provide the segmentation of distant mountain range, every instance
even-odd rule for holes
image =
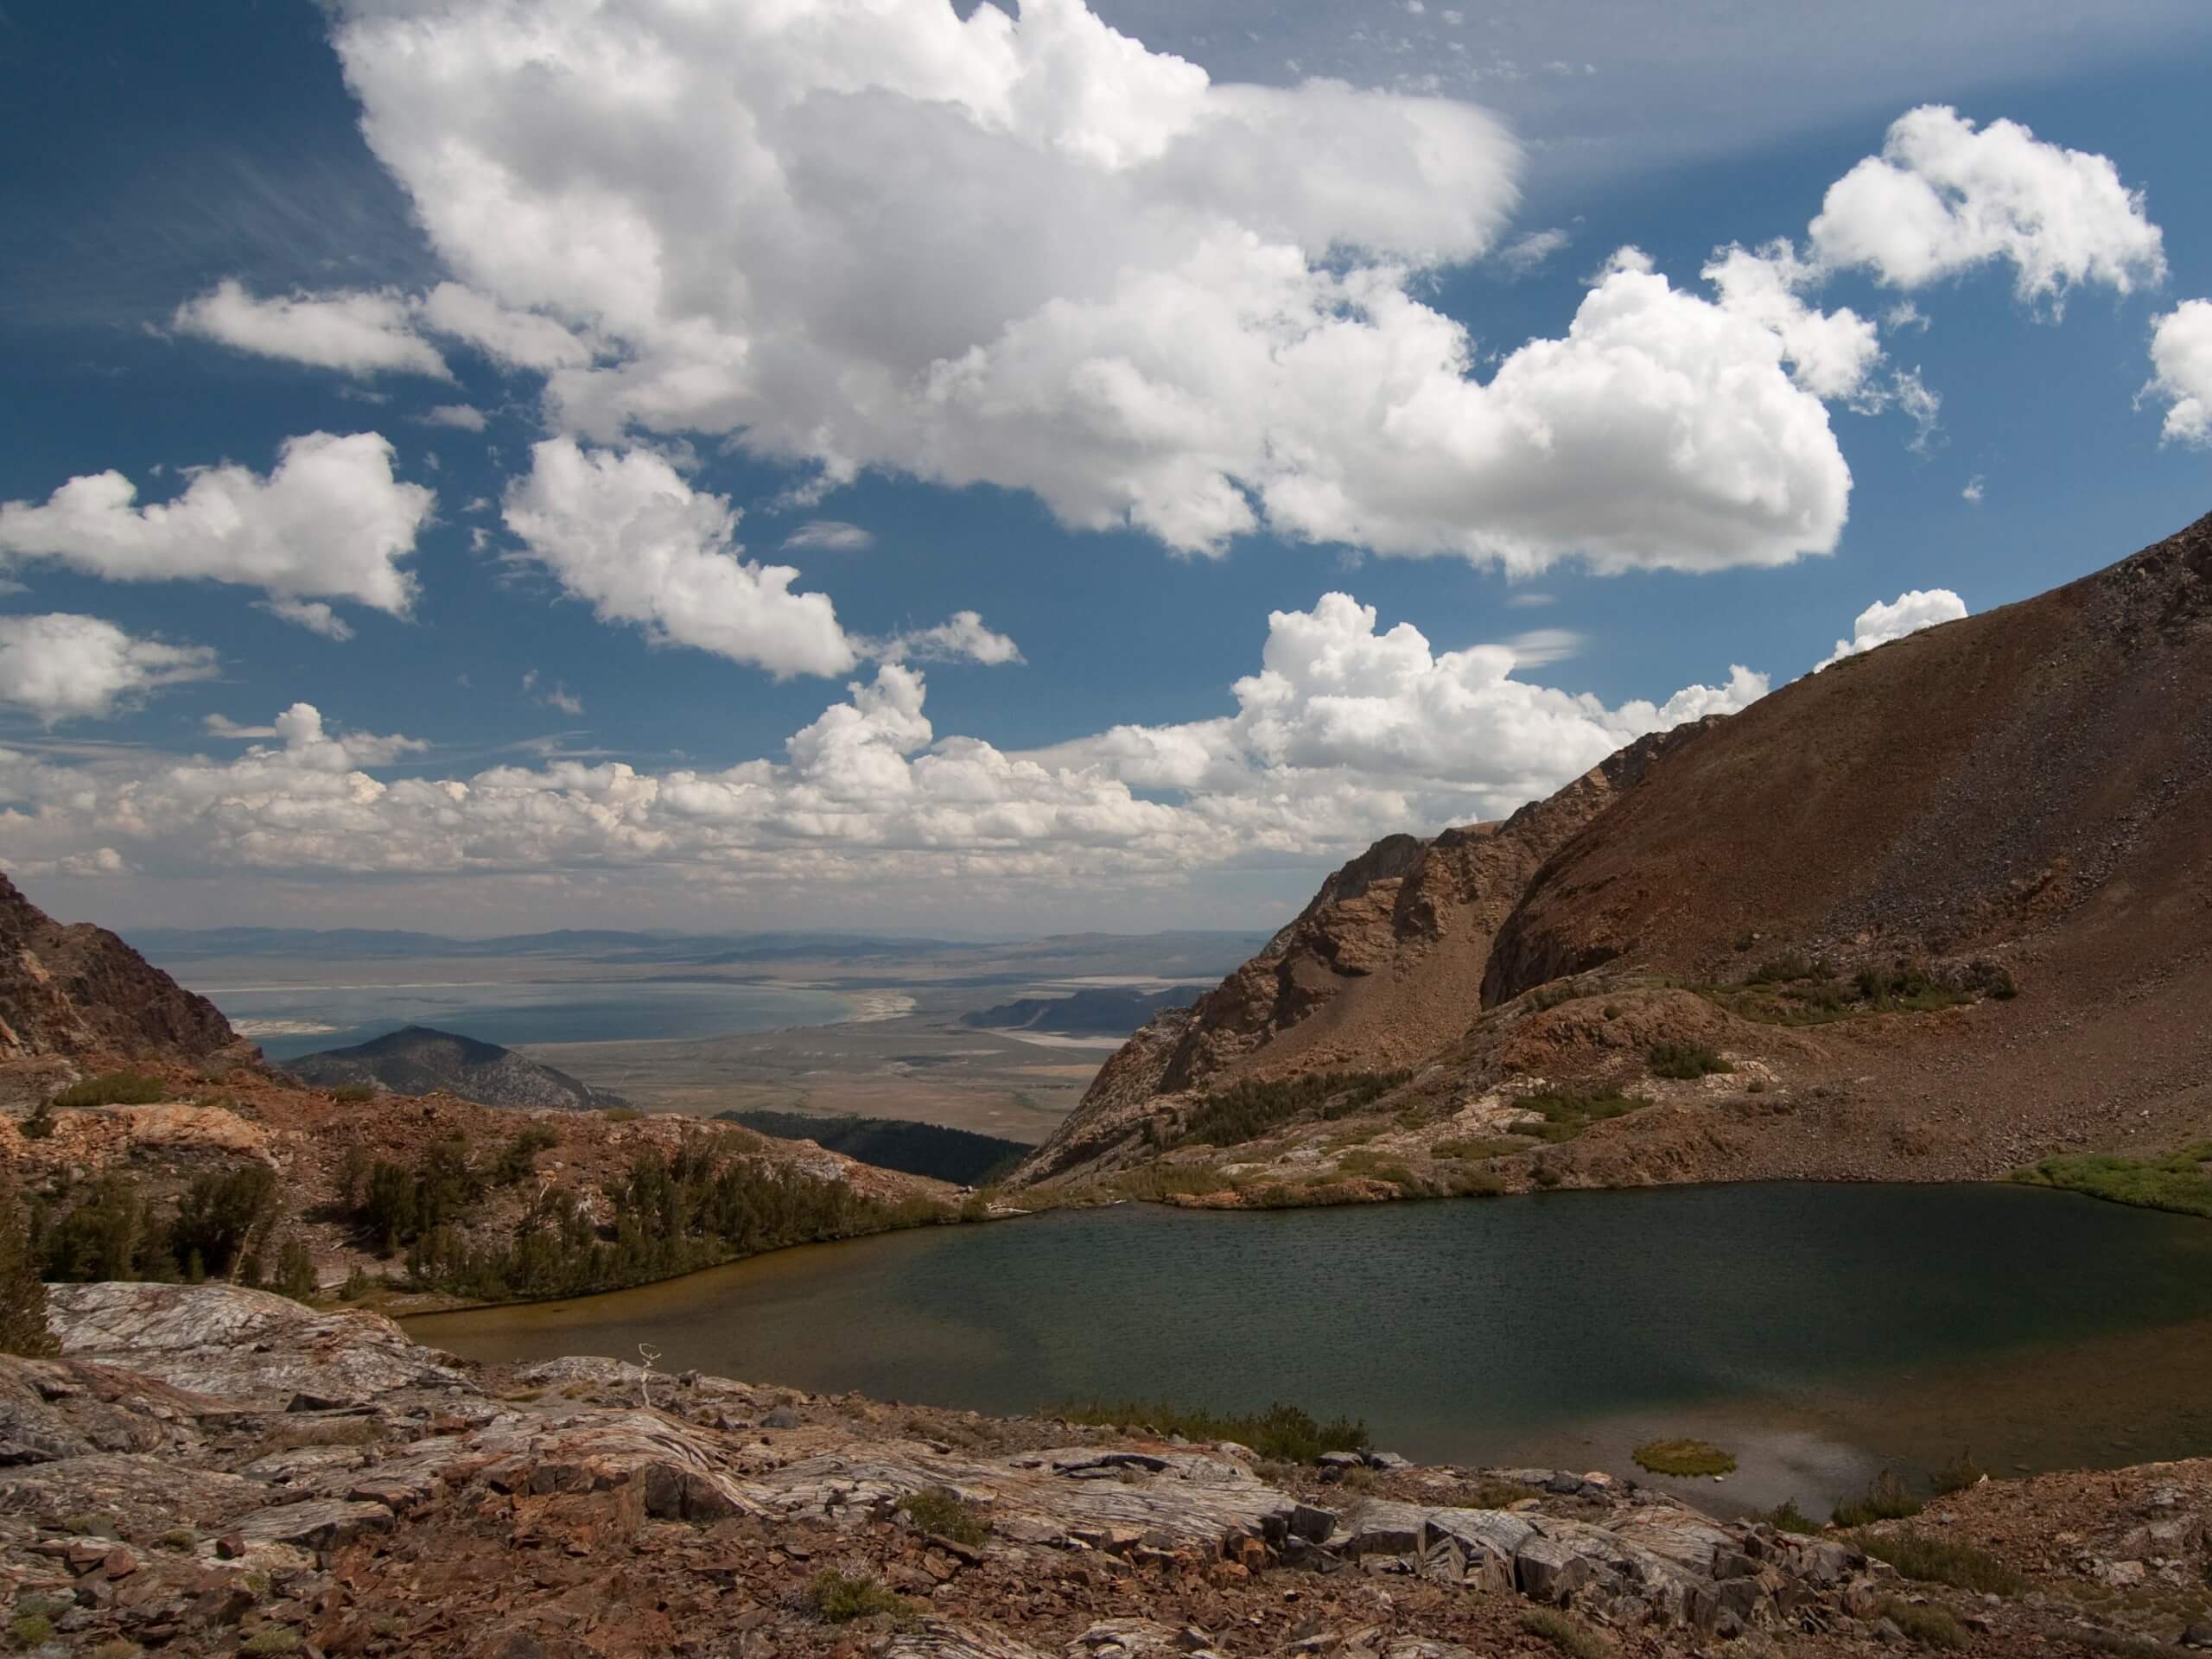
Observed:
[[[1178,931],[1148,935],[1076,934],[1007,942],[980,942],[830,932],[687,933],[661,931],[563,930],[467,940],[418,931],[366,929],[323,930],[239,926],[201,929],[149,928],[132,931],[137,947],[157,962],[180,963],[213,958],[307,957],[326,961],[391,958],[555,958],[617,965],[728,966],[805,961],[852,963],[937,961],[1035,964],[1036,972],[1132,970],[1161,974],[1216,974],[1248,955],[1265,936],[1237,931]]]
[[[423,1027],[411,1026],[359,1045],[307,1054],[283,1064],[282,1069],[321,1088],[365,1087],[397,1095],[418,1096],[442,1091],[486,1105],[518,1109],[601,1109],[626,1104],[622,1096],[594,1088],[559,1070],[538,1063],[499,1046]]]
[[[1069,995],[1023,998],[963,1015],[960,1023],[969,1027],[996,1030],[1027,1030],[1060,1035],[1128,1035],[1163,1009],[1185,1006],[1198,994],[1198,987],[1147,991],[1126,988],[1082,988]]]

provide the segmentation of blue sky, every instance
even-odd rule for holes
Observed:
[[[1813,667],[1872,606],[1926,593],[1866,635],[2016,600],[2105,563],[2202,514],[2212,487],[2197,394],[2212,398],[2212,254],[2201,100],[2212,16],[2178,3],[2110,7],[2089,35],[2059,6],[1869,7],[1843,30],[1820,7],[1649,9],[1590,0],[1501,20],[1453,8],[1033,3],[1018,28],[909,0],[866,29],[830,0],[811,33],[755,41],[735,4],[688,42],[654,0],[550,8],[535,44],[508,8],[426,0],[226,3],[0,12],[3,413],[0,528],[0,861],[52,908],[114,923],[383,922],[464,932],[567,924],[893,925],[968,934],[1274,922],[1373,835],[1503,813],[1656,723],[1732,707]],[[131,518],[219,462],[268,523],[245,531]],[[257,494],[291,439],[346,438],[343,477],[283,506]],[[1766,304],[1700,276],[1718,247],[1791,242]],[[137,490],[89,531],[54,493],[112,471]],[[1942,105],[1916,159],[1884,144],[1893,121]],[[1897,241],[1926,179],[1947,217]],[[474,334],[430,302],[442,283],[473,296]],[[1465,362],[1421,360],[1456,325]],[[1280,369],[1325,335],[1339,358]],[[1593,344],[1595,304],[1628,308]],[[360,541],[381,513],[404,545]]]

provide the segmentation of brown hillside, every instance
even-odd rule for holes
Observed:
[[[200,1058],[240,1041],[213,1003],[180,987],[111,932],[92,925],[60,925],[31,904],[7,877],[0,875],[0,1061],[43,1056]]]
[[[1504,824],[1385,841],[1340,872],[1268,949],[1191,1009],[1161,1017],[1108,1063],[1082,1107],[1016,1175],[1019,1181],[1096,1179],[1144,1164],[1174,1167],[1185,1200],[1269,1202],[1554,1184],[1789,1176],[1985,1177],[2058,1150],[2161,1148],[2212,1130],[2212,518],[2107,569],[2038,598],[1917,634],[1796,681],[1738,715],[1643,741]],[[1370,1072],[1414,1074],[1376,1103],[1276,1095],[1229,1121],[1205,1108],[1230,1087]],[[1564,1089],[1614,1099],[1596,1118],[1540,1122],[1523,1101]],[[1721,1070],[1671,1078],[1662,1060],[1681,1044],[1714,1053]],[[1784,990],[1760,976],[1793,958],[1808,969]]]
[[[1485,1001],[1497,1002],[1561,975],[1623,958],[1687,972],[1722,971],[1742,939],[1955,954],[2054,931],[2053,969],[2111,984],[2204,950],[2212,823],[2212,518],[2114,566],[2037,598],[1916,634],[1787,686],[1683,750],[1677,761],[1574,839],[1539,876],[1501,932],[1485,977]]]

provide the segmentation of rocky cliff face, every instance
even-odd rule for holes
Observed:
[[[594,1088],[556,1068],[537,1062],[503,1046],[425,1027],[409,1027],[363,1044],[303,1056],[285,1063],[283,1069],[321,1088],[365,1086],[384,1092],[416,1096],[441,1090],[487,1105],[522,1109],[594,1110],[626,1104],[620,1096]]]
[[[13,1592],[19,1644],[90,1653],[118,1643],[184,1656],[287,1652],[609,1659],[673,1653],[943,1659],[1458,1659],[1538,1650],[1537,1609],[1581,1651],[1630,1651],[1655,1659],[1774,1647],[1815,1659],[1879,1652],[1929,1590],[1906,1583],[1849,1535],[1805,1535],[1712,1516],[1627,1479],[1551,1469],[1461,1470],[1332,1452],[1319,1467],[1263,1466],[1243,1446],[1162,1442],[1142,1433],[830,1397],[594,1357],[487,1371],[415,1344],[391,1321],[222,1286],[111,1285],[58,1292],[59,1360],[0,1359],[0,1570]],[[2154,1550],[2179,1582],[2204,1567],[2212,1466],[2200,1463],[1980,1489],[1945,1503],[1960,1534],[2015,1554],[2037,1578],[2018,1595],[1962,1598],[1950,1645],[1981,1656],[2113,1652],[2118,1637],[2173,1635],[2183,1595],[2116,1605],[2118,1629],[2086,1630],[2066,1596],[2078,1561],[2116,1582]],[[2042,1547],[2055,1520],[2074,1529],[2062,1567]]]
[[[1189,1009],[1169,1009],[1135,1034],[1104,1066],[1077,1112],[1021,1166],[1017,1181],[1045,1179],[1128,1148],[1161,1097],[1179,1096],[1252,1072],[1392,1071],[1411,1066],[1464,1033],[1475,1017],[1492,939],[1541,865],[1662,758],[1700,731],[1710,721],[1652,735],[1625,747],[1546,800],[1527,805],[1506,821],[1447,830],[1430,841],[1403,835],[1387,837],[1331,875],[1308,906],[1259,953]]]
[[[213,1003],[186,990],[108,931],[88,925],[61,925],[37,908],[5,876],[0,876],[0,1061],[48,1056],[195,1058],[211,1055],[240,1041]]]

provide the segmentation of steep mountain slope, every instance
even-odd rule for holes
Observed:
[[[129,1057],[158,1054],[197,1058],[212,1055],[240,1041],[219,1010],[205,999],[186,991],[112,933],[92,925],[60,925],[39,910],[4,876],[0,876],[0,1061],[45,1056],[73,1057],[104,1052]]]
[[[2212,1128],[2212,518],[2102,571],[2033,600],[1916,634],[1789,684],[1743,713],[1643,742],[1503,825],[1387,840],[1333,876],[1298,921],[1187,1014],[1157,1020],[1108,1063],[1080,1109],[1019,1172],[1020,1181],[1085,1179],[1164,1160],[1187,1185],[1227,1154],[1223,1193],[1287,1202],[1287,1180],[1325,1198],[1516,1185],[1775,1175],[1984,1176],[2056,1150],[2156,1147]]]
[[[620,1096],[596,1089],[568,1074],[499,1046],[427,1027],[410,1026],[362,1044],[312,1053],[286,1062],[283,1069],[321,1088],[364,1086],[402,1096],[418,1096],[442,1090],[486,1105],[517,1109],[601,1109],[626,1104]]]
[[[1105,1065],[1078,1110],[1022,1166],[1017,1179],[1032,1182],[1095,1160],[1140,1136],[1154,1100],[1230,1080],[1246,1071],[1389,1071],[1407,1066],[1463,1033],[1475,1013],[1492,938],[1545,859],[1702,726],[1693,724],[1632,743],[1551,797],[1498,822],[1450,830],[1427,842],[1404,834],[1386,838],[1327,878],[1313,900],[1256,956],[1190,1007],[1158,1014]]]

